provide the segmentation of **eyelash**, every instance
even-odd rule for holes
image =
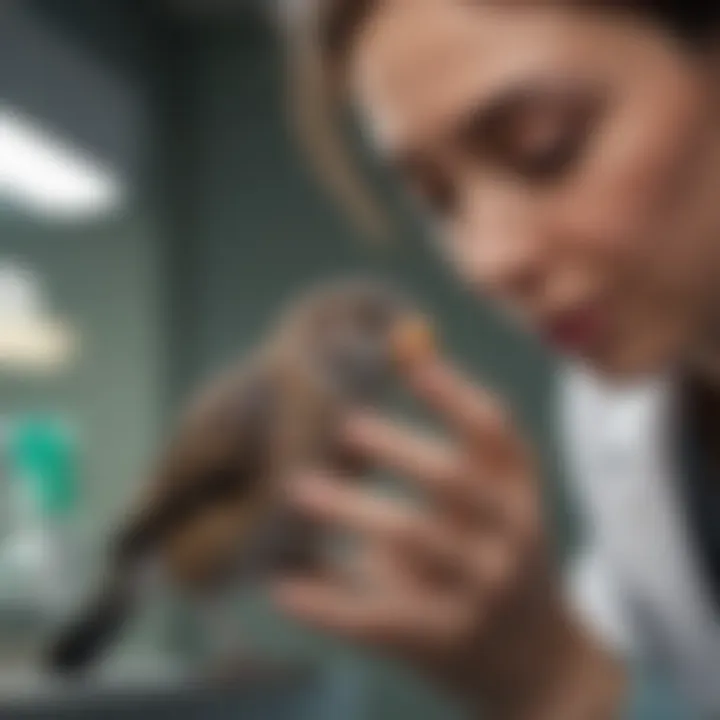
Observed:
[[[532,183],[548,183],[559,180],[566,175],[579,160],[586,140],[585,133],[572,133],[572,137],[562,137],[541,151],[523,155],[510,153],[504,158],[496,157],[496,163],[508,168],[515,174]],[[436,214],[442,217],[451,216],[457,200],[456,194],[451,182],[441,178],[429,178],[424,180],[414,182],[415,192],[423,204]]]
[[[514,171],[533,182],[547,182],[560,179],[567,174],[580,158],[583,146],[586,141],[586,132],[573,132],[560,136],[547,146],[536,152],[520,153],[515,159],[509,158],[508,164]]]
[[[598,108],[585,106],[566,109],[567,115],[550,121],[558,123],[559,129],[538,149],[513,148],[512,137],[505,143],[500,143],[500,152],[496,154],[496,162],[510,168],[514,172],[530,182],[543,183],[558,181],[565,177],[580,160],[589,141],[592,126],[595,122]]]

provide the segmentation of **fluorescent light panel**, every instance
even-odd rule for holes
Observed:
[[[70,328],[60,321],[55,321],[30,319],[16,322],[0,322],[0,370],[10,370],[30,372],[47,372],[59,370],[67,365],[75,356],[78,344],[77,338]]]
[[[71,219],[98,216],[117,208],[122,200],[122,191],[118,179],[99,163],[46,131],[25,117],[14,111],[0,108],[0,196],[39,214],[53,218]]]

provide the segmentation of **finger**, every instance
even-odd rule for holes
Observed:
[[[478,521],[474,527],[478,533],[496,533],[507,537],[511,542],[528,543],[524,538],[532,538],[534,529],[542,527],[542,504],[534,483],[529,482],[525,474],[509,473],[511,474],[499,474],[493,478],[496,482],[485,482],[482,503],[475,507],[475,516]]]
[[[399,424],[369,413],[365,412],[354,414],[347,418],[343,428],[344,441],[356,452],[361,454],[373,463],[410,479],[422,489],[439,499],[459,501],[467,501],[469,486],[464,460],[460,452],[447,443],[431,435],[410,429]]]
[[[494,507],[496,491],[495,483],[487,477],[480,466],[482,460],[475,458],[468,459],[467,452],[461,452],[449,444],[427,434],[423,434],[369,413],[357,413],[350,417],[345,424],[346,439],[353,449],[377,464],[402,475],[428,494],[441,511],[450,513],[453,519],[469,519],[475,522],[485,519],[492,520],[497,511]]]
[[[374,543],[378,542],[399,548],[415,562],[425,565],[453,565],[457,554],[456,539],[444,524],[415,508],[384,498],[375,497],[367,493],[319,474],[315,474],[297,479],[290,489],[291,500],[304,513],[321,522],[359,535]]]
[[[420,398],[443,417],[448,424],[467,442],[474,448],[480,446],[486,450],[495,450],[505,452],[515,447],[516,436],[507,412],[499,401],[488,392],[480,388],[462,373],[439,358],[432,357],[426,362],[413,369],[408,378],[411,386]]]
[[[428,649],[438,650],[440,643],[457,641],[469,629],[474,618],[467,603],[455,598],[437,596],[420,591],[409,594],[390,594],[370,600],[361,598],[352,590],[335,585],[297,579],[280,582],[273,590],[274,601],[281,609],[301,621],[321,630],[341,635],[349,639],[412,653]]]
[[[390,625],[377,605],[353,589],[324,582],[297,579],[283,581],[277,584],[273,591],[274,602],[283,610],[296,618],[321,630],[339,634],[348,638],[369,641],[386,639],[383,629]]]
[[[477,538],[475,542],[468,547],[464,564],[467,573],[466,578],[475,593],[482,592],[487,599],[492,598],[509,585],[518,565],[518,556],[514,545],[507,536],[495,533],[484,533]]]
[[[416,583],[417,579],[416,574],[403,557],[381,542],[370,543],[370,544],[359,552],[353,563],[352,576],[354,582],[361,592],[376,594],[402,591]]]
[[[463,556],[459,561],[459,575],[465,577],[474,589],[487,594],[491,597],[503,592],[524,576],[543,554],[546,547],[542,530],[543,524],[536,509],[528,511],[530,503],[522,501],[505,508],[505,513],[495,525],[478,525],[461,549]]]

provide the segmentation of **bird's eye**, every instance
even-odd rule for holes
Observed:
[[[387,327],[390,314],[387,307],[381,303],[368,303],[360,308],[358,320],[361,328],[366,332],[373,334],[378,334],[383,332]]]

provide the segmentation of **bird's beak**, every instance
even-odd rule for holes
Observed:
[[[393,330],[390,337],[391,356],[395,366],[401,371],[405,370],[435,354],[436,350],[435,334],[430,323],[426,317],[418,314],[414,314],[400,319]]]

